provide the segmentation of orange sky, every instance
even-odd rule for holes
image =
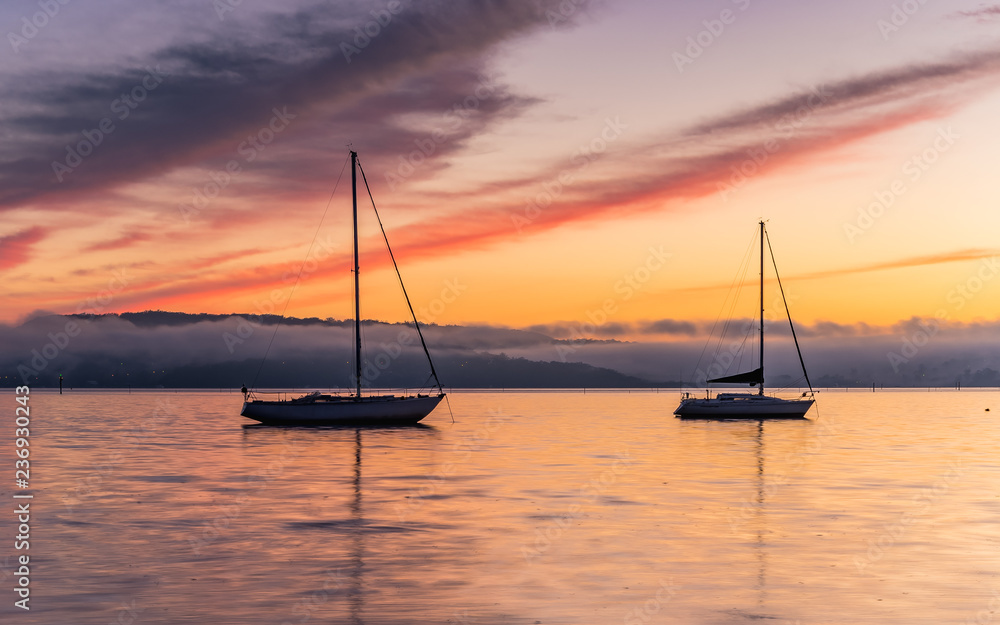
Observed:
[[[56,20],[26,45],[8,53],[6,106],[0,266],[4,281],[0,319],[12,323],[34,311],[111,312],[159,309],[192,312],[284,312],[294,316],[349,317],[351,312],[349,173],[338,183],[350,143],[358,151],[419,317],[426,322],[517,326],[592,320],[605,314],[607,322],[715,319],[758,220],[765,218],[797,321],[884,324],[943,313],[955,321],[994,320],[1000,300],[999,194],[991,171],[1000,128],[1000,50],[994,13],[973,2],[923,7],[901,28],[885,30],[890,7],[856,2],[807,9],[786,1],[767,6],[738,2],[678,9],[641,1],[585,5],[561,21],[513,2],[501,20],[465,3],[448,16],[406,8],[347,63],[341,43],[368,14],[311,14],[310,31],[274,30],[282,16],[249,8],[219,21],[190,7],[149,41],[124,31],[114,37],[128,55],[84,34],[101,26],[97,15]],[[407,315],[364,197],[362,276],[365,317],[401,321]],[[71,163],[66,150],[87,142],[106,117],[116,125],[81,163],[61,175],[53,163]],[[734,21],[711,38],[703,33],[727,7]],[[116,97],[144,94],[123,120]],[[252,33],[260,48],[239,43]],[[0,18],[20,19],[8,6]]]

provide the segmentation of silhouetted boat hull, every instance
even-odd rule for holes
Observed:
[[[409,425],[416,424],[430,413],[443,398],[444,394],[433,396],[420,395],[407,397],[393,396],[375,396],[365,397],[326,395],[315,394],[296,399],[283,401],[252,400],[244,403],[241,415],[268,425],[366,425],[370,426],[389,425]]]
[[[675,411],[675,415],[681,418],[710,419],[744,419],[787,418],[792,419],[803,418],[813,404],[813,399],[790,400],[749,393],[721,393],[713,399],[685,397]]]

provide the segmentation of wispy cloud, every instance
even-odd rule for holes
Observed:
[[[602,217],[610,213],[660,211],[685,201],[722,193],[732,184],[733,171],[768,144],[778,146],[757,169],[757,175],[765,175],[796,166],[834,150],[921,122],[940,119],[1000,84],[1000,49],[960,55],[944,62],[911,65],[827,83],[812,89],[797,89],[791,95],[695,124],[674,134],[641,140],[628,138],[583,173],[531,221],[528,233],[538,233],[568,224]],[[523,196],[531,197],[570,166],[568,154],[564,162],[554,162],[531,177],[494,182],[466,193],[473,196],[513,198],[517,200],[493,199],[471,216],[463,207],[462,213],[439,213],[408,231],[408,238],[400,242],[414,253],[445,254],[458,249],[507,240],[516,234],[511,216],[524,213]],[[442,226],[462,222],[462,230]]]
[[[33,246],[45,238],[47,233],[45,229],[39,226],[35,226],[11,235],[0,237],[0,271],[9,270],[30,260],[33,254]]]
[[[788,280],[801,279],[815,279],[862,273],[902,269],[966,261],[987,259],[1000,256],[1000,249],[970,249],[957,251],[911,257],[847,268],[812,273],[789,277]]]
[[[355,29],[372,18],[365,10],[332,21],[328,9],[316,6],[288,15],[263,14],[237,31],[225,31],[210,40],[174,44],[138,61],[136,69],[94,68],[83,75],[50,71],[43,80],[25,80],[4,95],[9,105],[5,122],[20,130],[0,151],[0,207],[11,207],[41,198],[56,199],[75,193],[97,191],[161,175],[176,168],[229,158],[242,140],[266,125],[274,107],[297,117],[298,137],[315,137],[317,125],[346,123],[340,115],[348,112],[355,132],[392,125],[394,115],[445,108],[442,95],[466,94],[477,57],[497,43],[545,23],[546,6],[509,0],[489,2],[425,2],[405,7],[357,54],[346,56],[342,44],[354,45]],[[59,183],[51,163],[67,161],[67,148],[87,139],[80,129],[93,130],[106,118],[116,127]],[[138,87],[146,88],[146,96],[133,107],[108,105],[120,94],[128,94]],[[504,108],[502,96],[478,112],[487,116]],[[387,133],[380,132],[371,144],[391,150]],[[275,177],[295,171],[297,163],[285,163]],[[151,146],[155,146],[156,158],[149,158]],[[329,154],[329,140],[321,142]]]
[[[122,249],[133,246],[138,243],[150,240],[152,237],[150,233],[136,229],[131,229],[115,239],[98,242],[82,248],[84,252],[106,251]]]
[[[790,282],[800,280],[812,280],[830,278],[883,271],[912,268],[959,262],[990,259],[1000,257],[1000,248],[992,249],[970,249],[909,257],[860,265],[806,273],[786,275],[782,277],[782,282]],[[727,290],[732,287],[732,283],[717,283],[712,284],[672,289],[673,293],[688,293]]]
[[[969,19],[973,19],[979,22],[988,22],[1000,18],[1000,5],[983,5],[979,8],[973,10],[959,11],[951,14],[951,17]]]
[[[370,15],[362,5],[337,11],[311,4],[286,15],[241,9],[218,31],[192,29],[138,55],[128,67],[109,63],[68,70],[5,70],[10,87],[0,98],[3,124],[16,130],[0,146],[0,211],[76,211],[96,220],[106,216],[100,199],[140,183],[157,187],[143,208],[157,219],[154,225],[110,231],[80,252],[135,251],[140,256],[155,245],[189,243],[194,250],[239,225],[263,229],[301,208],[301,200],[327,193],[345,143],[356,140],[370,178],[381,180],[435,130],[448,133],[414,175],[414,180],[438,176],[455,156],[496,125],[530,109],[538,101],[513,92],[489,71],[489,55],[496,45],[548,26],[546,11],[558,7],[556,0],[540,2],[411,2],[358,53],[346,59],[341,43],[351,42]],[[632,136],[627,133],[586,170],[574,170],[575,180],[530,223],[529,235],[614,214],[682,210],[685,201],[710,196],[732,184],[733,170],[769,141],[779,146],[758,169],[761,176],[796,167],[836,150],[919,122],[941,119],[1000,84],[1000,50],[989,49],[827,81],[812,88],[790,88],[787,94],[694,123],[671,134]],[[524,202],[571,165],[573,144],[564,157],[544,164],[529,175],[497,176],[456,195],[429,190],[408,206],[422,217],[391,235],[396,252],[410,260],[501,246],[520,236],[510,218],[524,210]],[[193,252],[161,276],[137,279],[117,302],[129,307],[197,305],[200,296],[260,293],[284,284],[289,265],[263,255],[257,260],[231,240],[218,255],[243,261],[239,270],[216,275],[201,273],[203,256]],[[174,208],[231,159],[240,159],[239,146],[267,123],[275,107],[296,116],[277,139],[255,155],[240,178],[185,231]],[[106,116],[117,126],[63,182],[57,182],[51,166]],[[151,71],[163,78],[123,120],[108,104],[146,81]],[[43,231],[31,227],[28,239],[4,241],[0,265],[7,268],[23,263]],[[453,127],[443,115],[472,94],[487,79],[493,90]],[[866,268],[848,268],[798,277],[802,279],[939,262],[932,259],[901,259]],[[662,325],[649,332],[684,335],[692,328]],[[312,277],[333,277],[333,264],[321,266]],[[604,332],[611,338],[625,329],[610,325]],[[996,4],[979,11],[992,16]]]

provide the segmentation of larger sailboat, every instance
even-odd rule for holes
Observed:
[[[710,383],[727,384],[747,384],[758,387],[757,393],[747,393],[719,392],[714,399],[708,396],[704,398],[693,397],[689,391],[683,394],[681,401],[674,413],[679,418],[722,419],[803,418],[815,401],[790,315],[775,264],[775,273],[788,317],[791,332],[809,391],[797,399],[786,399],[765,395],[764,358],[764,248],[766,240],[770,251],[770,244],[763,219],[760,223],[760,310],[758,367],[754,370],[706,380]],[[775,259],[771,250],[772,264]]]
[[[354,275],[355,393],[350,395],[325,394],[316,392],[288,400],[269,400],[257,399],[253,391],[244,389],[245,397],[241,415],[268,425],[358,425],[371,426],[416,424],[430,413],[445,396],[411,304],[407,295],[390,247],[389,253],[413,319],[415,328],[428,361],[437,390],[437,394],[395,395],[362,395],[362,357],[359,280],[357,173],[360,168],[356,151],[350,153],[352,172],[352,195],[354,238]],[[383,228],[382,233],[388,248],[388,241]],[[362,169],[362,177],[367,189],[367,182]]]

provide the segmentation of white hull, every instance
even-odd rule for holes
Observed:
[[[814,402],[812,398],[791,400],[746,393],[721,393],[714,399],[684,398],[675,411],[675,415],[681,418],[723,419],[799,418],[803,418]]]
[[[268,425],[303,425],[307,426],[336,425],[361,425],[368,426],[409,425],[416,424],[430,413],[444,397],[443,393],[436,396],[421,396],[401,397],[395,396],[349,397],[328,395],[284,401],[273,401],[253,400],[244,403],[241,415]]]

